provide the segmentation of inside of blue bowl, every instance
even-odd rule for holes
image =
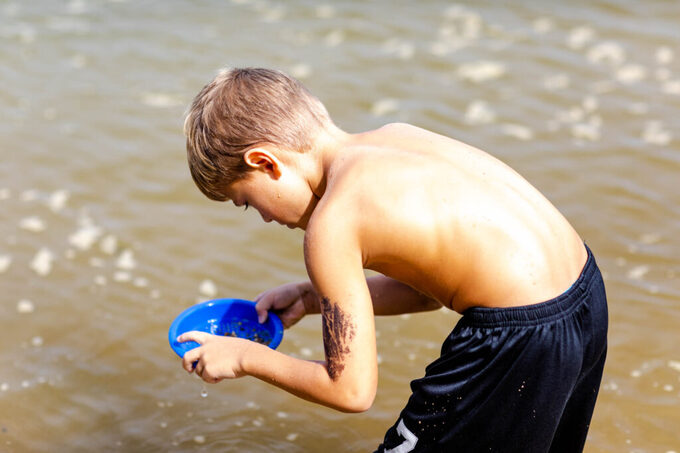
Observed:
[[[200,345],[194,342],[179,343],[175,339],[183,333],[194,330],[206,332],[216,335],[235,336],[264,344],[275,350],[282,340],[283,330],[282,323],[275,314],[270,313],[266,322],[261,324],[258,321],[254,302],[238,299],[218,299],[201,303],[187,309],[178,316],[172,324],[169,331],[169,342],[174,351],[181,357],[188,351]]]

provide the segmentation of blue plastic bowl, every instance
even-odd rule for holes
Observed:
[[[186,352],[199,346],[196,342],[177,342],[177,337],[186,332],[194,330],[206,332],[212,334],[234,336],[247,339],[265,344],[273,349],[277,348],[283,338],[283,326],[278,316],[270,312],[265,323],[259,324],[254,302],[240,299],[216,299],[197,304],[185,310],[175,318],[169,329],[168,338],[170,345],[177,355],[183,357]]]

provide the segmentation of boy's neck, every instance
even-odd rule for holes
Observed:
[[[327,180],[331,167],[337,156],[343,149],[350,145],[355,135],[347,133],[336,127],[334,129],[325,131],[319,134],[315,141],[314,151],[305,155],[309,158],[305,169],[306,177],[312,191],[318,198],[322,197],[326,190]]]

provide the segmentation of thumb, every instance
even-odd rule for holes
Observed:
[[[177,337],[177,342],[182,343],[182,342],[193,341],[201,345],[203,345],[208,337],[211,335],[207,333],[199,331],[190,331],[184,333]]]

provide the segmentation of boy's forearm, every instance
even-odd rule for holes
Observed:
[[[435,310],[441,308],[441,303],[419,292],[407,285],[399,281],[383,275],[376,275],[366,279],[369,289],[375,315],[392,315]],[[311,282],[307,281],[299,284],[298,288],[307,314],[320,314],[319,298]]]
[[[325,362],[309,361],[295,358],[255,343],[251,347],[243,359],[242,367],[245,373],[276,386],[306,400],[345,412],[361,412],[369,409],[375,395],[376,387],[365,383],[349,384],[345,381],[335,381],[330,378]]]
[[[411,287],[399,281],[383,275],[377,275],[372,277],[367,278],[367,282],[372,300],[374,313],[376,315],[393,315],[425,311],[429,311],[441,308],[441,303],[417,291]]]

